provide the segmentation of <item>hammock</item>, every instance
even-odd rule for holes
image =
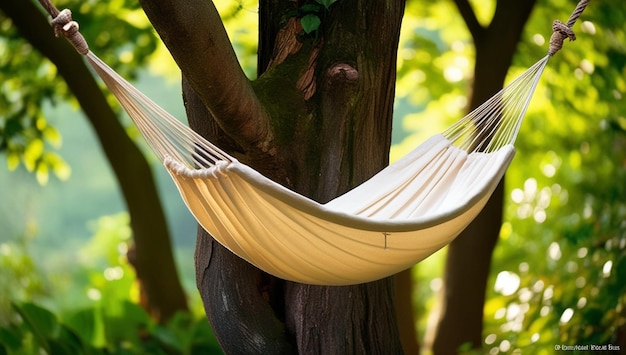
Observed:
[[[266,272],[284,279],[303,283],[326,285],[347,285],[373,281],[409,268],[449,243],[477,216],[502,178],[515,153],[513,145],[531,96],[553,50],[497,94],[442,133],[434,136],[363,184],[325,204],[321,204],[298,194],[274,182],[242,163],[199,135],[166,112],[122,78],[90,51],[71,20],[69,10],[52,13],[55,29],[64,33],[88,61],[122,105],[170,174],[187,206],[201,226],[220,243],[237,255]]]
[[[451,242],[479,213],[498,184],[514,155],[513,141],[535,85],[547,61],[547,56],[491,99],[443,133],[434,136],[402,158],[359,186],[325,204],[321,204],[300,195],[265,177],[212,144],[160,108],[89,52],[86,57],[132,118],[170,174],[187,206],[201,226],[226,248],[264,271],[284,279],[310,284],[343,285],[367,282],[388,276],[410,267]]]

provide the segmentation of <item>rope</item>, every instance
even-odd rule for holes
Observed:
[[[558,20],[555,20],[552,27],[553,33],[550,39],[550,45],[548,55],[552,56],[562,48],[564,40],[568,37],[570,41],[575,41],[576,36],[572,28],[575,23],[591,0],[580,0],[573,12],[566,23],[564,23]]]
[[[62,36],[67,38],[68,40],[80,54],[85,55],[89,52],[89,49],[86,41],[79,31],[79,26],[77,22],[72,20],[71,11],[67,9],[60,11],[48,0],[39,0],[40,4],[42,5],[52,18],[51,23],[56,37]]]

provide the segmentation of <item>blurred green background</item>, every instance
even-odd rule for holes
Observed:
[[[536,92],[518,138],[518,153],[506,176],[505,220],[492,263],[491,280],[484,312],[484,347],[491,353],[552,353],[555,344],[614,344],[626,338],[626,132],[626,31],[626,8],[610,1],[594,0],[575,28],[579,40],[568,44],[550,61]],[[190,304],[190,313],[173,319],[169,325],[157,325],[135,305],[138,295],[132,269],[124,257],[130,237],[129,220],[115,179],[86,120],[52,64],[37,53],[12,26],[10,20],[0,13],[0,202],[0,328],[0,339],[9,342],[27,319],[48,319],[34,326],[42,331],[61,332],[51,324],[63,324],[80,331],[95,350],[117,340],[120,349],[145,346],[190,353],[200,349],[219,352],[214,339],[193,340],[210,334],[195,287],[193,253],[196,226],[165,171],[148,153],[171,230],[177,264]],[[412,1],[407,5],[399,54],[397,95],[392,154],[392,161],[464,114],[474,61],[472,41],[452,1]],[[177,117],[184,118],[178,71],[164,48],[159,44],[138,5],[131,0],[100,3],[59,0],[57,6],[72,8],[92,49],[119,72],[133,79],[138,88]],[[536,5],[509,72],[511,79],[545,55],[553,18],[565,20],[576,3],[563,0],[541,1]],[[217,2],[246,73],[254,78],[256,58],[256,2],[243,0]],[[420,338],[428,331],[428,315],[434,310],[440,285],[445,249],[413,268],[416,286],[413,297]],[[142,329],[153,342],[124,340],[110,330],[118,323],[133,329]],[[488,22],[493,14],[495,1],[471,1],[481,21]],[[111,36],[104,31],[112,17],[128,29]],[[10,117],[25,117],[19,129],[11,126]],[[84,324],[100,324],[87,332]],[[39,333],[22,329],[36,339]]]

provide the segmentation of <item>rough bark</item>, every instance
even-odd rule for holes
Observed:
[[[294,186],[298,191],[322,202],[332,198],[367,179],[387,164],[393,102],[395,71],[395,50],[388,49],[397,45],[397,33],[403,9],[403,3],[343,1],[335,4],[322,20],[321,38],[310,51],[315,61],[308,60],[302,78],[311,70],[315,71],[314,84],[317,91],[308,102],[318,105],[311,113],[316,123],[298,127],[298,139],[293,140],[291,151],[308,152],[294,162],[296,175],[300,177]],[[285,286],[285,314],[287,326],[296,337],[298,351],[305,353],[397,353],[401,351],[398,337],[393,299],[393,279],[389,278],[368,284],[342,287],[323,287],[287,282]],[[318,141],[311,142],[310,135],[318,132]]]
[[[186,298],[176,272],[167,226],[150,167],[139,149],[129,137],[114,113],[81,56],[63,39],[55,38],[48,22],[40,10],[30,1],[18,1],[10,2],[1,1],[0,9],[9,16],[24,38],[56,65],[58,71],[78,100],[96,134],[120,186],[130,216],[134,243],[134,265],[142,288],[143,306],[157,320],[164,321],[170,318],[175,312],[187,309]]]
[[[322,25],[317,36],[302,34],[297,22],[288,18],[286,11],[300,7],[304,2],[269,0],[260,2],[261,28],[259,66],[263,74],[251,85],[238,68],[214,8],[204,1],[142,0],[142,6],[179,65],[185,78],[184,87],[186,104],[191,126],[272,179],[309,197],[324,202],[362,182],[387,165],[390,142],[395,78],[396,50],[404,1],[341,1],[321,13]],[[196,255],[196,275],[205,308],[222,346],[228,352],[251,350],[275,353],[401,353],[395,315],[393,277],[367,284],[342,287],[321,287],[282,281],[255,269],[214,242],[203,230],[198,235]],[[241,90],[231,90],[225,101],[214,97],[226,80]],[[243,102],[239,111],[224,108],[236,107]],[[215,68],[225,73],[217,75]]]
[[[483,309],[492,254],[498,238],[502,221],[503,183],[501,183],[486,206],[479,215],[448,248],[441,309],[433,344],[434,354],[455,354],[461,345],[469,343],[472,348],[481,348],[482,341]],[[470,109],[476,107],[501,89],[525,24],[535,3],[535,0],[512,2],[499,0],[494,16],[489,26],[483,27],[479,24],[467,0],[454,0],[472,35],[476,50],[476,60],[472,93],[469,105]]]
[[[273,298],[281,297],[275,286],[280,281],[269,276],[238,257],[215,241],[205,230],[198,226],[195,257],[196,281],[208,319],[225,353],[232,354],[288,354],[296,352],[292,337],[287,331],[280,318],[280,314],[273,309]],[[200,134],[232,152],[236,152],[237,146],[221,130],[187,80],[183,77],[183,96],[190,126]]]

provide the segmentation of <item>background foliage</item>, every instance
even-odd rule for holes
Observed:
[[[555,344],[615,344],[626,321],[626,226],[626,78],[626,10],[607,0],[594,0],[575,27],[579,40],[568,44],[550,61],[536,92],[518,140],[518,153],[507,175],[506,219],[495,254],[485,311],[484,346],[492,353],[510,353],[520,348],[533,353],[552,353]],[[124,259],[124,242],[128,237],[128,219],[124,213],[97,218],[91,234],[65,248],[48,249],[43,255],[74,255],[77,262],[66,275],[50,275],[33,247],[48,231],[40,231],[35,221],[25,219],[20,233],[0,237],[0,295],[11,295],[0,299],[1,338],[7,350],[35,346],[48,347],[61,336],[76,339],[72,346],[117,352],[149,339],[143,345],[190,351],[194,332],[205,323],[193,321],[203,313],[196,307],[195,316],[182,315],[163,329],[153,324],[132,304],[135,294],[132,271]],[[396,114],[392,160],[464,114],[473,65],[472,41],[451,1],[412,1],[407,7],[399,56]],[[16,34],[8,20],[0,17],[0,150],[5,154],[7,170],[19,175],[21,169],[34,172],[38,182],[45,185],[50,171],[72,185],[71,170],[75,170],[58,151],[63,137],[72,136],[56,128],[59,118],[46,115],[46,109],[65,101],[75,105],[62,80],[55,80],[55,69]],[[71,7],[94,51],[123,75],[134,79],[152,55],[151,72],[171,78],[179,75],[157,42],[146,19],[134,0],[103,3],[58,1],[58,7]],[[566,20],[575,3],[567,0],[540,1],[533,13],[510,71],[511,78],[545,55],[552,19]],[[255,71],[256,3],[244,0],[217,3],[246,71],[252,77]],[[427,332],[428,317],[436,301],[445,250],[415,267],[416,293],[414,297],[421,337]],[[124,346],[113,330],[125,308],[127,328],[139,336]],[[488,21],[495,7],[493,0],[471,1],[481,21]],[[179,255],[186,267],[187,285],[193,284],[189,249]],[[177,95],[177,85],[167,82],[158,87]],[[176,215],[173,225],[190,224],[185,216]],[[76,331],[79,319],[94,325]],[[77,203],[62,208],[81,210]],[[30,313],[39,321],[28,323]],[[18,335],[26,342],[15,342]],[[172,188],[165,194],[176,195]],[[52,181],[55,189],[62,184]]]
[[[8,170],[15,170],[21,163],[28,171],[35,172],[39,184],[47,184],[49,172],[53,172],[60,180],[68,179],[71,170],[62,157],[51,148],[59,148],[62,141],[60,133],[42,112],[44,105],[55,105],[61,100],[68,101],[76,105],[63,80],[56,80],[56,68],[24,41],[13,27],[9,19],[2,17],[0,21],[0,81],[2,85],[0,92],[0,151],[6,152]],[[59,8],[70,7],[74,9],[74,18],[81,23],[81,32],[87,37],[91,48],[102,54],[102,58],[123,75],[131,79],[135,77],[137,71],[155,49],[157,41],[150,26],[136,0],[108,2],[104,4],[93,2],[58,1]]]
[[[626,126],[624,94],[626,89],[626,35],[623,28],[626,12],[608,1],[593,1],[577,25],[578,41],[566,45],[549,63],[532,102],[517,143],[518,153],[506,177],[507,195],[501,239],[494,254],[491,286],[485,308],[485,346],[492,353],[511,353],[517,348],[532,353],[552,353],[555,344],[617,344],[619,327],[623,328],[626,321],[626,286],[623,281],[626,275]],[[407,13],[420,18],[405,22],[400,56],[398,88],[399,105],[407,104],[420,109],[400,119],[404,136],[392,149],[392,159],[401,155],[416,144],[462,115],[467,99],[466,89],[473,69],[471,40],[455,11],[452,2],[414,2],[409,4]],[[540,1],[527,26],[509,75],[512,79],[545,54],[552,19],[566,20],[575,4],[570,1]],[[415,267],[417,283],[416,307],[421,315],[420,329],[425,332],[428,315],[436,299],[432,297],[441,286],[442,257],[441,253]],[[493,1],[474,1],[474,10],[485,23],[493,13]]]

